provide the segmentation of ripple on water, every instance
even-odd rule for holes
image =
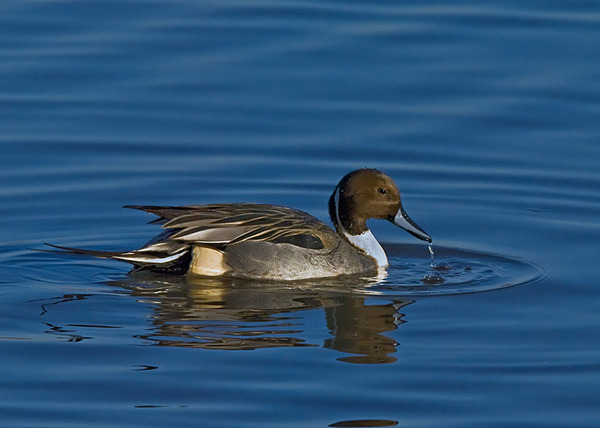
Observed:
[[[214,278],[190,277],[186,278],[158,277],[154,274],[132,277],[125,281],[121,286],[149,292],[156,287],[162,290],[166,287],[180,287],[182,280],[185,284],[203,288],[234,290],[247,294],[259,294],[288,293],[295,298],[307,293],[325,293],[363,295],[373,295],[393,299],[397,297],[412,296],[462,294],[487,291],[517,286],[531,285],[545,278],[548,274],[544,269],[532,263],[504,256],[453,248],[437,247],[435,260],[430,263],[429,255],[425,246],[416,244],[402,245],[385,245],[390,264],[386,272],[378,277],[321,279],[285,282],[250,280],[238,278]]]
[[[385,245],[390,263],[387,278],[372,289],[385,294],[418,295],[438,295],[471,293],[532,284],[537,282],[546,277],[547,273],[543,268],[532,263],[505,256],[478,252],[461,249],[440,247],[435,247],[435,259],[429,263],[429,255],[426,248],[421,245],[396,245]]]
[[[242,287],[247,292],[258,291],[262,293],[282,289],[296,292],[304,290],[366,294],[386,297],[405,296],[460,294],[487,291],[516,286],[530,285],[547,277],[547,271],[535,264],[510,257],[461,249],[435,246],[435,260],[422,244],[387,244],[385,248],[390,264],[385,274],[377,278],[340,278],[281,283],[227,278],[218,278],[219,287]],[[124,272],[120,263],[103,260],[24,251],[12,260],[19,266],[21,276],[37,282],[62,283],[67,280],[72,285],[81,283],[89,284],[90,280],[101,283],[121,276],[118,272]],[[158,284],[162,287],[181,286],[181,281],[214,287],[215,278],[182,278],[151,275],[140,278],[129,278],[123,274],[125,283],[134,282],[137,289],[141,279],[143,288],[152,288]]]

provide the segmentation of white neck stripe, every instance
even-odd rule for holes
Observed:
[[[341,221],[339,215],[339,195],[340,191],[339,186],[337,186],[335,192],[334,200],[335,208],[335,213],[337,224],[340,228],[341,230],[345,230],[341,223]]]
[[[386,267],[389,265],[387,257],[383,249],[370,230],[367,231],[359,235],[351,235],[344,230],[343,233],[350,243],[361,250],[374,259],[379,267]]]

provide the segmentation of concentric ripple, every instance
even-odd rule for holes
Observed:
[[[469,293],[486,291],[516,286],[530,285],[539,281],[546,277],[547,273],[543,268],[532,263],[510,257],[461,249],[441,247],[434,247],[435,259],[432,265],[426,246],[421,245],[385,245],[390,263],[387,278],[372,289],[385,294],[420,295],[440,295]]]

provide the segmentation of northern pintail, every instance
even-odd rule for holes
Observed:
[[[153,223],[160,223],[165,230],[138,250],[124,252],[97,251],[50,245],[66,252],[124,261],[134,265],[134,270],[147,270],[159,272],[281,280],[294,280],[374,273],[388,266],[388,259],[383,249],[367,226],[366,221],[371,218],[388,220],[422,240],[431,242],[431,237],[408,216],[402,207],[399,190],[392,179],[377,169],[359,169],[346,174],[337,185],[329,200],[329,213],[335,231],[316,218],[302,211],[282,206],[247,203],[238,203],[180,206],[152,206],[130,205],[125,207],[145,211],[159,216]]]

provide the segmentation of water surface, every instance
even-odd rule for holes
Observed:
[[[385,2],[170,2],[117,0],[110,3],[35,0],[2,2],[0,49],[0,382],[2,422],[7,426],[392,426],[530,427],[595,426],[600,416],[598,244],[600,204],[600,107],[600,11],[594,2]],[[371,221],[370,227],[386,248],[392,265],[383,279],[297,285],[129,276],[127,264],[33,252],[45,243],[99,249],[133,249],[158,232],[149,215],[119,208],[127,204],[188,204],[245,201],[290,205],[327,220],[327,200],[339,178],[358,167],[380,168],[397,180],[408,214],[434,238],[435,262],[449,264],[439,285],[421,282],[430,271],[428,247],[387,222]]]

